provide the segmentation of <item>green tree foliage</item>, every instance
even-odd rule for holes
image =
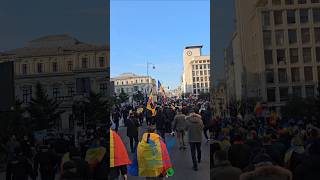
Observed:
[[[124,103],[128,101],[129,99],[128,93],[127,95],[123,90],[122,88],[121,91],[121,92],[118,97],[119,97],[120,103]]]
[[[60,103],[55,99],[50,99],[40,83],[37,83],[36,88],[36,92],[35,97],[31,99],[30,105],[26,108],[30,116],[31,129],[36,130],[41,130],[55,127],[60,119],[60,115],[65,111],[59,109],[59,107]]]
[[[85,118],[86,124],[96,124],[100,123],[104,124],[108,123],[110,116],[110,110],[109,106],[111,101],[102,98],[101,94],[97,94],[93,92],[90,92],[90,94],[85,103],[84,101],[84,105],[85,109],[84,109],[86,120]]]

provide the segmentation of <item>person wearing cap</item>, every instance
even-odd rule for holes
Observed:
[[[259,153],[258,155],[254,157],[252,163],[254,166],[254,170],[249,172],[244,173],[240,175],[240,180],[264,180],[268,179],[277,180],[292,180],[292,173],[288,170],[277,165],[273,165],[271,157],[267,154],[263,153]]]
[[[193,164],[193,170],[197,171],[198,169],[198,163],[202,162],[201,161],[201,150],[202,134],[203,128],[204,126],[200,115],[195,113],[194,109],[192,107],[189,111],[189,113],[190,113],[188,117],[186,117],[186,129],[188,133],[188,140],[190,145],[191,153]],[[197,154],[197,159],[196,156],[196,152]]]
[[[239,180],[239,178],[242,172],[241,169],[234,167],[233,167],[228,159],[228,153],[225,151],[221,150],[214,152],[214,167],[211,171],[210,174],[211,180]]]

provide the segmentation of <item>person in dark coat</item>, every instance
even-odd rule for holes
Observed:
[[[119,123],[121,116],[120,110],[119,110],[117,106],[114,111],[112,113],[112,118],[114,122],[116,127],[115,128],[116,133],[117,132],[119,127]]]
[[[81,151],[74,147],[70,149],[70,160],[64,163],[63,166],[63,173],[61,176],[61,180],[88,180],[90,177],[90,173],[89,166],[87,162],[81,159]]]
[[[214,167],[211,171],[211,180],[239,180],[239,178],[242,172],[241,169],[234,167],[231,164],[229,160],[228,162],[227,152],[225,151],[218,151],[214,153]]]
[[[267,135],[263,137],[262,144],[262,150],[266,153],[272,158],[273,162],[280,166],[283,166],[284,162],[284,152],[280,151],[283,149],[278,149],[273,143],[272,145],[272,140],[270,135]]]
[[[163,113],[163,109],[160,107],[161,108],[157,108],[157,113],[155,119],[156,125],[156,129],[159,134],[163,139],[164,141],[165,139],[165,117]]]
[[[207,140],[207,143],[210,139],[207,133],[208,133],[208,131],[210,127],[209,125],[211,117],[211,113],[208,109],[208,108],[201,110],[201,115],[204,126],[203,131],[204,135]]]
[[[247,165],[249,165],[250,154],[250,150],[248,146],[245,144],[244,143],[242,139],[242,135],[240,134],[236,134],[234,140],[234,141],[229,150],[229,159],[232,165],[232,166],[237,167],[243,170]]]
[[[307,180],[316,179],[320,179],[320,139],[318,139],[311,144],[310,145],[307,150],[307,155],[303,162],[296,167],[293,172],[293,179],[295,180],[299,180],[303,179]]]
[[[135,112],[131,112],[129,116],[129,118],[126,123],[127,131],[127,136],[128,136],[130,140],[130,144],[131,152],[133,153],[135,150],[137,146],[138,142],[138,129],[140,125],[139,121],[138,120]],[[133,143],[134,140],[134,145]]]
[[[38,169],[42,180],[54,180],[55,178],[56,171],[58,167],[58,160],[57,156],[54,152],[48,145],[43,145],[45,146],[40,146],[39,152],[36,155],[34,159],[34,168],[36,176],[38,175]]]
[[[12,159],[8,162],[6,169],[6,180],[28,180],[29,178],[29,177],[34,180],[36,180],[36,177],[33,170],[32,166],[24,155],[20,147],[16,147],[14,151],[14,155]]]

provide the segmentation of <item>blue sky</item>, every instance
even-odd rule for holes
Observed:
[[[97,44],[106,44],[108,31],[107,22],[107,4],[105,0],[56,0],[52,1],[36,0],[29,0],[25,1],[17,0],[0,0],[0,20],[1,24],[0,33],[0,52],[3,51],[24,46],[26,42],[42,36],[53,34],[68,34],[75,37],[81,41]]]
[[[154,64],[156,69],[149,68],[149,74],[171,89],[180,85],[183,66],[183,50],[185,46],[202,44],[204,47],[202,51],[203,55],[210,55],[210,0],[157,0],[111,0],[111,32],[110,36],[111,52],[111,78],[125,72],[131,72],[142,75],[146,75],[147,71],[147,61]]]

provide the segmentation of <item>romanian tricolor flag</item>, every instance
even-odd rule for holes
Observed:
[[[151,93],[148,98],[148,100],[147,104],[146,109],[150,110],[152,112],[152,116],[156,116],[156,104],[154,102],[152,93]]]
[[[169,154],[165,143],[161,139],[159,135],[155,133],[145,133],[142,138],[141,142],[138,145],[134,160],[132,164],[128,167],[129,173],[133,176],[148,177],[152,177],[167,176],[165,175],[171,176],[173,173],[172,165],[171,163]]]
[[[114,167],[131,164],[131,162],[128,156],[126,148],[118,134],[114,131],[110,130],[110,167]]]

